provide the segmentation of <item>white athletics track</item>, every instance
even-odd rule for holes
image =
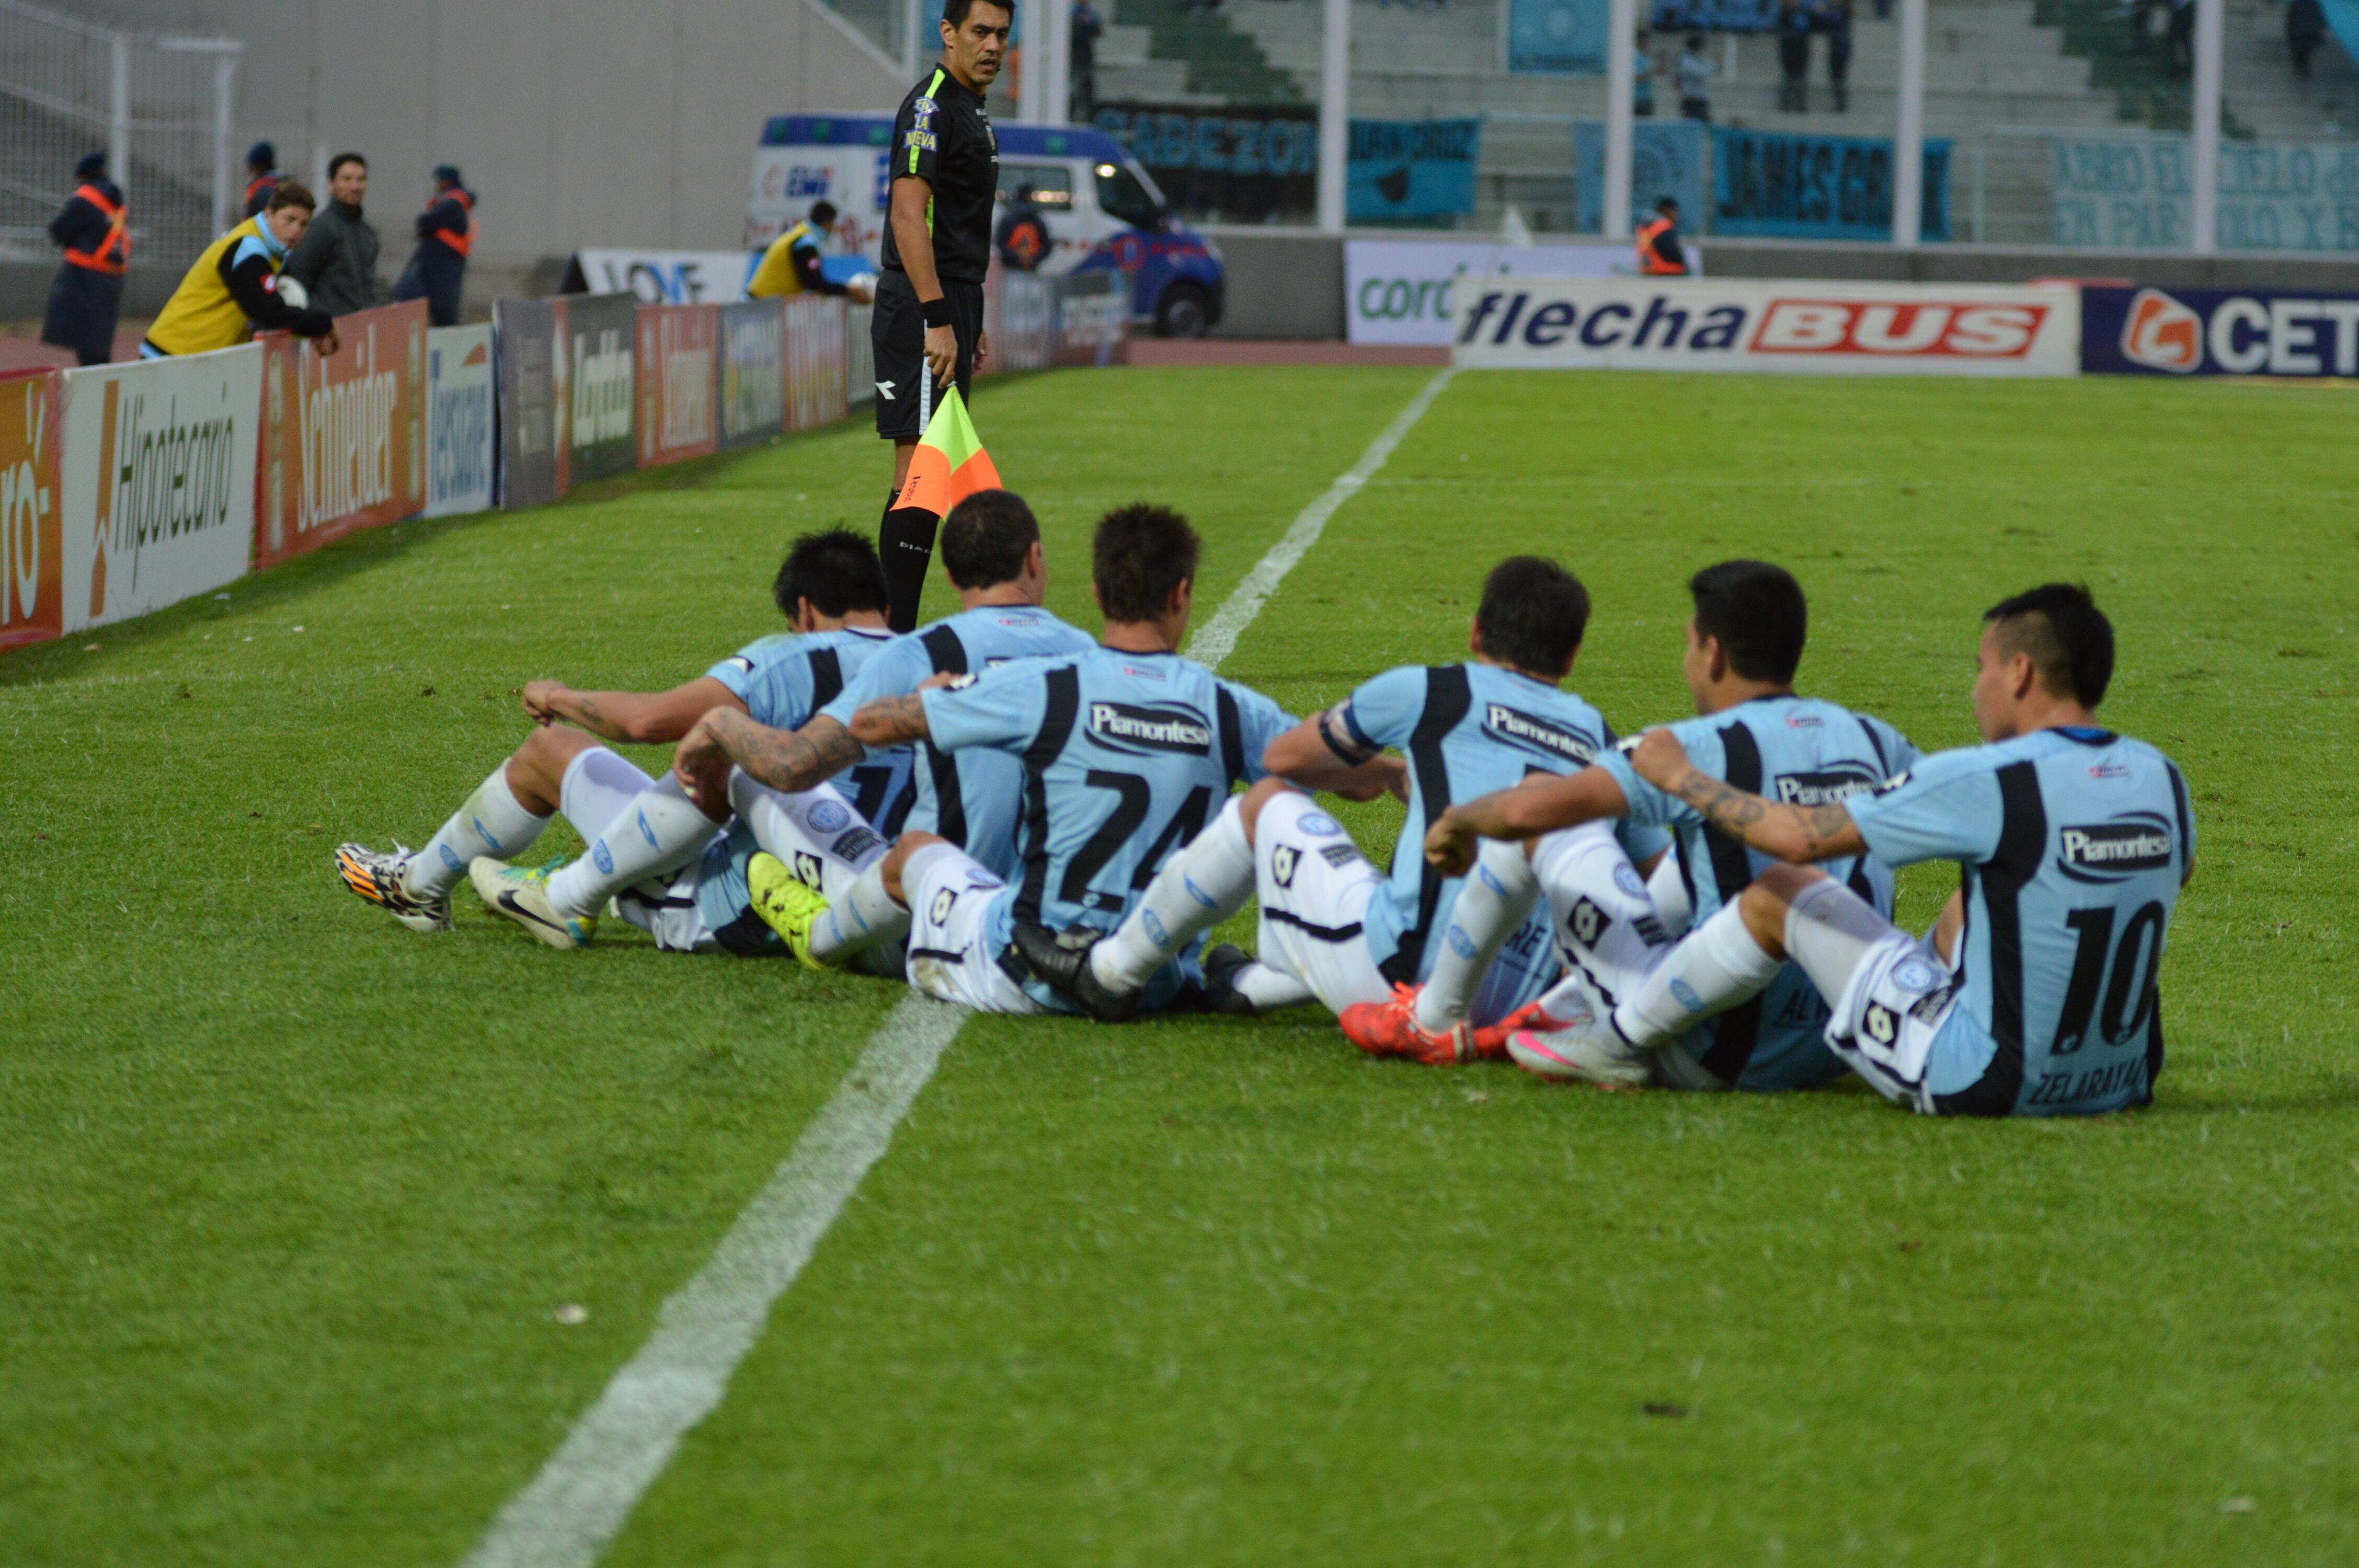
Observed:
[[[886,1153],[896,1127],[924,1087],[969,1012],[911,992],[899,1002],[870,1041],[856,1065],[761,1191],[747,1204],[701,1270],[662,1304],[655,1332],[575,1424],[533,1480],[506,1505],[465,1562],[465,1568],[588,1568],[625,1524],[641,1496],[666,1468],[682,1438],[721,1402],[734,1369],[757,1341],[775,1301],[791,1285],[869,1169]],[[1187,655],[1215,669],[1341,505],[1367,483],[1453,378],[1447,368],[1435,374],[1365,449],[1356,463],[1306,508],[1192,639]]]

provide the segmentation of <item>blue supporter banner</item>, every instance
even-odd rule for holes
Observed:
[[[1604,73],[1608,0],[1510,0],[1508,25],[1508,67],[1511,71],[1549,74],[1595,75]]]
[[[1654,27],[1668,32],[1709,31],[1745,32],[1750,31],[1775,31],[1780,8],[1779,0],[1658,0],[1650,11]]]
[[[1887,139],[1787,135],[1717,127],[1712,130],[1713,189],[1710,230],[1722,235],[1887,241],[1892,237],[1893,144]],[[1951,142],[1929,137],[1923,144],[1922,237],[1928,242],[1950,239],[1947,202]]]
[[[1702,228],[1706,205],[1705,166],[1708,127],[1700,121],[1634,122],[1631,195],[1633,224],[1653,215],[1657,203],[1667,195],[1680,201],[1681,229],[1691,233]],[[1602,231],[1604,130],[1602,122],[1577,122],[1574,137],[1578,200],[1577,228],[1585,233]]]
[[[1482,121],[1478,118],[1413,121],[1352,120],[1347,170],[1347,210],[1350,222],[1368,222],[1471,213],[1474,206],[1474,173],[1479,156]]]

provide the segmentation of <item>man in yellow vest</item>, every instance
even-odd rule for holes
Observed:
[[[280,293],[278,274],[291,248],[307,229],[315,210],[314,198],[301,183],[285,179],[274,190],[263,213],[244,221],[207,247],[190,269],[141,344],[141,358],[153,359],[205,352],[245,343],[256,330],[286,330],[317,341],[321,353],[332,355],[340,346],[330,316]]]
[[[767,248],[745,286],[750,298],[785,297],[807,291],[847,297],[864,304],[872,296],[860,286],[838,284],[825,276],[821,263],[821,240],[836,220],[837,211],[832,203],[823,200],[814,203],[806,220],[788,228]]]
[[[1653,276],[1681,276],[1689,275],[1688,262],[1677,231],[1679,202],[1668,195],[1658,202],[1657,216],[1641,225],[1635,239],[1639,274]]]
[[[83,367],[110,362],[130,244],[123,191],[105,177],[106,154],[92,152],[74,168],[79,185],[48,229],[65,252],[49,302],[40,341],[51,345],[75,351]]]

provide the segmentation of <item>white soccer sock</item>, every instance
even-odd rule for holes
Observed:
[[[911,913],[891,898],[886,888],[881,852],[871,860],[844,895],[831,900],[829,910],[811,924],[810,952],[814,958],[832,965],[847,965],[864,953],[907,935],[911,925]]]
[[[1256,885],[1254,850],[1245,832],[1240,797],[1231,797],[1211,825],[1187,846],[1171,855],[1112,935],[1098,942],[1091,954],[1091,968],[1101,984],[1120,992],[1139,990],[1158,969],[1179,955],[1190,940],[1241,909]]]
[[[689,797],[674,774],[667,773],[626,805],[589,846],[586,853],[550,876],[547,888],[549,904],[560,915],[580,918],[596,914],[613,893],[679,869],[695,857],[721,827]]]
[[[412,895],[429,900],[442,895],[466,876],[470,860],[482,855],[510,860],[531,846],[551,818],[532,814],[516,800],[506,779],[505,762],[468,798],[464,804],[406,864],[404,879]]]
[[[1693,918],[1693,905],[1680,871],[1679,849],[1675,847],[1662,855],[1647,882],[1648,896],[1665,930],[1674,938],[1683,935]]]
[[[1447,1033],[1466,1020],[1471,1004],[1503,946],[1537,907],[1540,889],[1523,844],[1483,838],[1476,863],[1461,885],[1449,924],[1441,935],[1431,972],[1419,992],[1415,1016],[1418,1026],[1434,1033]]]
[[[1730,902],[1676,946],[1631,997],[1619,1003],[1612,1016],[1615,1028],[1636,1046],[1660,1044],[1711,1015],[1724,1011],[1759,993],[1777,977],[1784,961],[1765,952],[1745,926],[1738,904]]]

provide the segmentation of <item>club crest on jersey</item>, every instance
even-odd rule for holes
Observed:
[[[2064,875],[2079,881],[2102,883],[2116,881],[2139,873],[2169,868],[2172,860],[2174,847],[2169,822],[2157,814],[2128,813],[2104,823],[2062,827],[2058,837],[2059,865]]]
[[[1201,756],[1210,754],[1213,739],[1212,728],[1196,710],[1178,704],[1140,706],[1107,701],[1093,701],[1089,706],[1089,731],[1093,739],[1111,749],[1137,754],[1147,752],[1173,752]]]
[[[850,823],[850,809],[841,802],[822,799],[812,806],[809,814],[808,825],[814,833],[822,835],[839,832]]]
[[[1807,807],[1838,803],[1856,795],[1874,793],[1877,785],[1872,772],[1863,764],[1840,763],[1825,770],[1778,775],[1775,780],[1776,798],[1782,804]]]
[[[1315,811],[1305,811],[1296,818],[1296,827],[1305,835],[1315,837],[1332,837],[1341,833],[1340,825],[1325,814]]]
[[[1579,766],[1585,766],[1594,759],[1596,747],[1593,739],[1578,730],[1495,701],[1484,703],[1484,730],[1497,740]]]
[[[1634,898],[1646,897],[1647,890],[1646,882],[1626,860],[1617,860],[1612,872],[1617,887],[1625,893]]]

